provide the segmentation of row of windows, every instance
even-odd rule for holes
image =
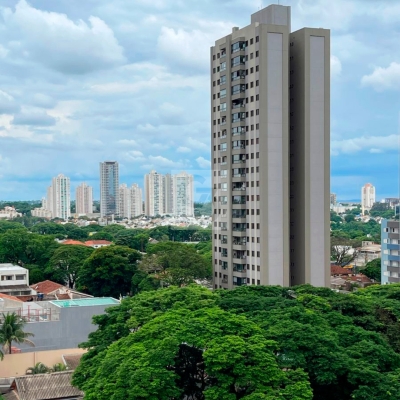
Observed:
[[[259,101],[259,95],[258,93],[255,97],[253,96],[248,97],[244,99],[240,99],[242,100],[247,104],[250,102]],[[226,96],[226,89],[222,89],[217,95],[217,98],[225,98]],[[213,97],[214,101],[216,99],[216,95],[214,93]],[[244,85],[237,85],[240,86],[246,86]],[[235,94],[237,93],[233,93],[231,94]]]
[[[235,218],[243,218],[247,216],[254,215],[260,215],[260,211],[259,209],[255,210],[254,209],[250,210],[248,209],[246,210],[232,210],[233,212],[232,217]],[[219,208],[217,213],[217,209],[214,209],[214,214],[219,214],[226,215],[227,213],[227,209],[220,209]],[[243,211],[243,213],[234,213],[238,211]],[[244,211],[245,211],[247,212],[245,213]]]
[[[227,256],[228,252],[228,249],[223,248],[219,247],[218,249],[215,245],[214,250],[216,252],[222,253]],[[246,251],[247,256],[250,256],[250,253],[252,257],[260,257],[260,251],[251,251],[251,254],[249,250]],[[214,263],[217,264],[217,262]],[[244,254],[244,251],[243,252]],[[215,260],[216,262],[216,259]]]
[[[231,52],[233,53],[237,51],[243,50],[250,44],[251,46],[254,42],[254,39],[252,38],[251,37],[250,41],[240,41],[236,42],[231,45]],[[226,49],[224,48],[225,49],[221,49],[221,53],[217,53],[217,55],[213,55],[213,60],[219,59],[220,57],[224,57],[226,54]],[[259,41],[259,36],[256,36],[255,38],[255,42],[258,43]]]
[[[250,82],[250,87],[248,83],[247,84],[243,84],[232,86],[232,94],[234,94],[236,93],[233,93],[233,89],[237,87],[243,88],[244,89],[240,91],[243,91],[249,89],[249,87],[252,88],[254,87],[254,81]],[[226,75],[222,75],[217,81],[213,81],[213,86],[226,84],[227,80]],[[231,75],[231,80],[234,81],[238,79],[239,79],[236,75],[233,79]],[[259,80],[256,80],[255,82],[255,86],[259,86]]]
[[[250,243],[250,238],[252,243],[260,243],[260,238],[258,237],[233,237],[233,244],[241,244],[245,245],[246,243]],[[219,234],[220,235],[214,234],[214,238],[215,240],[219,239],[221,242],[226,244],[228,241],[228,236]]]
[[[241,128],[245,128],[245,130],[247,133],[250,129],[250,131],[254,131],[254,129],[259,130],[259,123],[255,124],[253,124],[249,126],[243,127],[238,127]],[[225,116],[220,119],[216,120],[214,120],[214,124],[215,126],[218,122],[218,125],[223,125],[227,123],[227,119],[226,116]],[[238,132],[243,133],[243,129]],[[214,138],[216,137],[214,131]],[[239,122],[237,121],[232,121],[235,122]],[[226,133],[226,130],[225,131]]]
[[[249,144],[253,145],[254,144],[259,144],[259,138],[255,138],[257,139],[251,139],[250,141],[248,140],[232,141],[232,148],[235,149],[245,149]],[[217,149],[221,151],[226,151],[227,149],[227,143],[225,142],[218,145],[218,148],[215,144],[214,147],[214,151],[218,150]]]

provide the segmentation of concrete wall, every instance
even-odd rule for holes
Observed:
[[[105,309],[110,306],[101,305],[99,306],[88,306],[64,308],[60,308],[60,321],[36,322],[27,323],[25,327],[25,331],[32,333],[36,335],[30,339],[35,343],[35,348],[25,345],[16,345],[24,352],[28,352],[33,350],[38,351],[61,349],[76,348],[81,343],[87,340],[89,333],[94,331],[98,328],[92,324],[92,316],[103,314]]]
[[[67,348],[69,349],[34,352],[14,354],[4,356],[4,360],[0,364],[0,377],[4,378],[9,377],[14,377],[24,375],[27,369],[34,366],[36,363],[41,362],[46,366],[50,367],[57,363],[63,363],[62,355],[75,354],[82,354],[86,352],[86,350],[75,348]]]

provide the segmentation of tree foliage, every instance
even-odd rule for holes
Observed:
[[[105,315],[93,318],[98,328],[82,346],[88,349],[74,375],[74,384],[85,391],[85,398],[100,400],[145,399],[272,399],[359,400],[372,399],[387,400],[397,398],[399,389],[400,357],[399,335],[400,331],[400,285],[385,287],[371,287],[349,295],[335,293],[329,289],[304,285],[293,288],[251,286],[239,288],[233,291],[211,291],[197,286],[175,287],[143,293],[124,300],[120,306],[108,309]]]
[[[89,258],[86,259],[80,272],[77,283],[81,290],[86,291],[94,296],[107,296],[118,297],[121,295],[125,295],[131,291],[131,284],[132,278],[137,270],[137,262],[141,257],[140,253],[127,247],[121,246],[109,246],[96,249]]]

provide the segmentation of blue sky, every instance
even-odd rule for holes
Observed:
[[[0,7],[0,200],[37,199],[43,196],[52,176],[63,173],[71,178],[72,188],[83,181],[93,184],[97,198],[98,190],[99,161],[116,159],[120,164],[121,182],[142,184],[144,174],[153,168],[163,173],[185,169],[202,178],[199,191],[207,192],[210,161],[209,140],[209,48],[217,38],[229,33],[233,25],[243,27],[249,23],[251,13],[271,3],[251,0],[151,0],[2,0]],[[280,3],[292,6],[292,30],[305,26],[330,28],[332,32],[331,85],[331,187],[340,199],[358,199],[362,184],[370,182],[376,186],[378,198],[399,195],[400,25],[400,1],[386,0],[287,0]]]

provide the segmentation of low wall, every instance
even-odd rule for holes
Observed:
[[[75,354],[82,354],[86,352],[86,350],[75,348],[69,348],[71,349],[56,350],[10,354],[5,354],[3,361],[0,361],[0,377],[3,378],[14,377],[24,375],[27,369],[34,366],[36,363],[41,362],[46,366],[50,367],[58,363],[63,363],[62,355]]]

